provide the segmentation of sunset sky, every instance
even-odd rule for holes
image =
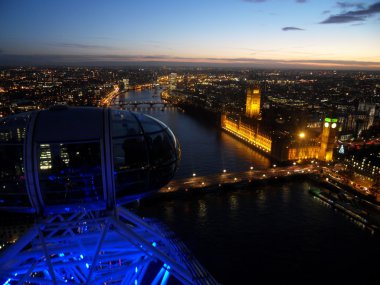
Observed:
[[[279,0],[193,0],[189,1],[175,0],[148,1],[112,0],[107,1],[89,0],[0,0],[0,65],[29,63],[38,64],[89,62],[129,62],[142,61],[223,63],[234,65],[246,65],[254,67],[331,67],[380,69],[380,1]]]

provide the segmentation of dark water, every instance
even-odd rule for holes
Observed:
[[[377,284],[380,279],[379,261],[380,257],[380,239],[368,233],[341,214],[321,204],[308,193],[311,181],[294,181],[215,193],[193,194],[172,198],[142,200],[136,210],[139,215],[158,218],[169,226],[186,243],[193,253],[218,281],[224,284],[272,284],[280,282],[290,284]],[[188,177],[193,172],[204,174],[219,172],[223,168],[236,171],[246,169],[252,164],[256,167],[265,167],[269,165],[269,160],[254,152],[238,141],[222,133],[211,124],[172,109],[158,111],[145,111],[163,121],[171,127],[182,143],[183,157],[178,177]],[[131,92],[126,96],[128,100],[152,99],[152,92],[144,91],[140,93]]]
[[[166,223],[186,243],[193,253],[217,280],[224,284],[273,284],[280,281],[289,284],[378,284],[380,276],[379,264],[380,250],[380,240],[362,229],[341,214],[321,204],[308,193],[309,181],[298,181],[227,192],[202,194],[192,194],[176,198],[141,201],[138,211],[139,216],[155,217]]]
[[[139,111],[157,118],[169,126],[177,137],[181,145],[182,155],[180,166],[174,179],[189,177],[194,173],[198,175],[206,175],[220,172],[224,169],[231,171],[239,171],[248,170],[251,165],[257,168],[269,167],[270,163],[269,159],[245,145],[223,132],[218,129],[215,122],[206,121],[200,116],[190,116],[186,113],[177,111],[177,108],[172,107],[166,108],[162,112],[160,107],[150,108],[146,105],[136,109],[131,108],[130,110],[139,112]],[[152,90],[144,90],[140,92],[131,91],[126,93],[119,97],[119,100],[132,101],[160,101],[160,97],[153,97],[154,93]]]

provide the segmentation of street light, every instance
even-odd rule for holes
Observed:
[[[195,177],[196,175],[196,173],[193,173],[192,176]]]
[[[223,173],[226,173],[226,169],[225,170],[224,168]]]
[[[300,134],[299,132],[299,136],[301,139],[305,138],[305,134],[306,133],[302,132]]]

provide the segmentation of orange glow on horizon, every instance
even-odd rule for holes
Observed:
[[[104,61],[136,62],[157,62],[180,63],[192,63],[197,64],[197,63],[220,64],[239,65],[266,66],[271,67],[275,66],[280,67],[298,66],[303,67],[328,68],[358,68],[373,69],[377,70],[380,69],[380,61],[361,61],[336,59],[270,59],[235,57],[224,58],[220,57],[207,57],[167,56],[157,56],[157,57],[148,55],[146,56],[142,55],[138,56],[121,56],[115,58],[104,56],[98,56]]]

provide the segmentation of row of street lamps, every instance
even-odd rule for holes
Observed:
[[[197,174],[195,172],[191,175],[194,177],[196,177]],[[250,166],[249,170],[253,170],[255,168],[252,166]],[[227,170],[225,169],[224,168],[222,172],[224,173],[227,173]],[[275,168],[278,166],[275,164],[273,164],[273,168]],[[293,162],[293,165],[296,165],[296,162]]]
[[[227,173],[227,170],[225,169],[224,168],[222,172],[224,173]],[[252,166],[250,166],[250,170],[253,170],[255,168]],[[198,174],[194,173],[192,175],[193,177],[197,177],[195,176]],[[273,166],[276,167],[276,165]]]

